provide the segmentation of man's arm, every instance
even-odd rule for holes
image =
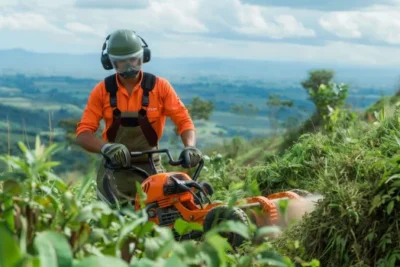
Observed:
[[[193,130],[185,130],[181,135],[181,139],[185,147],[191,146],[194,147],[196,146],[196,132]]]
[[[83,148],[89,152],[98,153],[100,153],[100,151],[103,146],[106,142],[96,137],[91,131],[87,130],[78,135],[76,139],[77,144],[78,144]]]
[[[85,109],[83,112],[81,120],[77,125],[76,134],[76,141],[81,147],[90,152],[99,153],[101,148],[106,142],[96,137],[94,134],[99,127],[100,121],[102,117],[102,111],[103,107],[102,100],[102,88],[99,83],[92,91],[89,96],[87,104]]]

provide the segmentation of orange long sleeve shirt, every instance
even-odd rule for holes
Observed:
[[[152,126],[156,132],[159,139],[161,139],[164,129],[166,117],[170,117],[177,127],[179,135],[186,130],[195,130],[193,122],[185,106],[176,93],[174,89],[165,78],[157,77],[154,89],[149,94],[149,105],[147,108],[147,115],[150,121],[155,121]],[[96,132],[100,124],[102,118],[105,122],[105,127],[102,133],[103,140],[108,141],[106,133],[112,122],[113,116],[113,109],[110,105],[110,94],[106,91],[104,79],[94,87],[90,94],[80,122],[77,124],[76,135],[77,136],[84,131]],[[118,88],[117,95],[117,106],[121,112],[128,111],[140,111],[141,106],[143,91],[140,86],[143,75],[143,71],[140,74],[140,80],[133,90],[130,96],[127,91],[117,79],[117,84]]]

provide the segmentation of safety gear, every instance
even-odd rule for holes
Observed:
[[[142,97],[147,95],[142,89],[146,87],[146,82],[152,81],[145,78],[147,75],[141,70],[138,83],[132,91],[130,96],[118,79],[111,79],[111,81],[116,82],[116,89],[112,92],[107,92],[106,85],[104,81],[97,84],[89,95],[86,107],[83,112],[81,121],[77,124],[76,136],[85,131],[96,132],[100,126],[100,122],[103,118],[105,124],[102,133],[102,139],[112,143],[113,138],[109,133],[115,117],[119,119],[117,109],[114,110],[113,104],[118,102],[118,107],[123,108],[124,111],[139,111],[142,107],[146,108],[146,116],[156,134],[158,139],[162,137],[165,126],[166,118],[169,116],[177,127],[179,135],[186,130],[195,130],[194,125],[186,108],[179,98],[171,84],[165,79],[157,76],[153,90],[149,91],[147,99]],[[121,124],[126,125],[132,123],[138,124],[137,119],[131,122],[127,119],[121,119]],[[148,107],[141,104],[148,99]],[[143,124],[144,128],[150,128]],[[145,134],[147,136],[152,136]]]
[[[108,36],[103,44],[101,58],[101,62],[104,69],[109,70],[114,69],[123,77],[135,77],[143,64],[149,62],[151,58],[151,52],[145,40],[135,33],[134,31],[125,29],[121,29],[115,31]],[[132,66],[122,66],[120,70],[116,61],[117,60],[128,60],[128,62],[131,62]],[[142,41],[145,44],[142,47]],[[107,53],[103,52],[107,49]],[[125,67],[128,70],[124,70]]]
[[[132,54],[131,54],[124,56],[116,56],[109,54],[109,57],[112,64],[117,73],[123,77],[124,78],[132,78],[136,77],[141,69],[143,62],[143,50],[140,51]]]
[[[113,32],[110,36],[107,47],[107,52],[109,56],[113,55],[114,56],[125,56],[130,54],[134,54],[138,52],[143,50],[141,43],[141,40],[136,34],[133,30],[121,29]]]
[[[138,112],[134,109],[121,112],[117,105],[117,91],[118,89],[117,78],[115,74],[106,78],[104,82],[106,89],[110,96],[109,101],[109,107],[113,108],[113,120],[110,127],[106,131],[107,138],[113,142],[124,144],[128,150],[133,152],[138,151],[158,149],[158,137],[147,118],[146,113],[146,109],[149,104],[149,92],[155,88],[156,76],[146,73],[143,78],[141,85],[143,90],[142,101],[142,109]],[[112,206],[118,201],[122,201],[134,202],[137,190],[136,185],[136,181],[140,184],[147,178],[147,174],[130,169],[126,170],[105,170],[103,163],[99,169],[97,177],[97,197]],[[159,154],[153,154],[151,159],[154,165],[155,170],[152,169],[147,155],[132,158],[131,161],[134,165],[146,171],[150,175],[165,171],[161,163],[161,159]]]
[[[110,161],[111,165],[117,167],[129,167],[130,165],[131,159],[130,152],[125,145],[117,143],[107,143],[103,145],[101,149],[101,153],[106,159]]]
[[[202,157],[202,153],[196,148],[192,146],[188,146],[184,148],[180,154],[179,159],[183,161],[181,165],[185,168],[190,168],[194,167],[198,165]]]

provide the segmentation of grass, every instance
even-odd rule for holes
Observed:
[[[304,132],[293,145],[281,150],[288,143],[281,136],[274,138],[258,138],[249,142],[237,137],[217,146],[202,151],[211,156],[199,180],[206,180],[213,184],[215,191],[214,199],[229,201],[233,196],[239,198],[254,194],[266,195],[272,193],[297,188],[323,194],[323,199],[318,203],[317,208],[298,223],[291,225],[274,243],[264,242],[265,247],[247,246],[243,254],[236,255],[229,261],[237,263],[243,259],[250,259],[253,264],[260,255],[252,254],[262,251],[270,251],[271,246],[287,259],[319,260],[323,266],[400,266],[400,179],[400,110],[396,105],[397,101],[377,102],[368,112],[378,111],[371,120],[364,120],[364,113],[348,123],[346,127],[339,123],[332,131]],[[88,194],[79,194],[79,208],[93,204],[95,188],[94,181],[88,178],[82,179],[83,173],[78,169],[62,174],[63,181],[74,184],[71,189],[79,193],[83,187]],[[211,252],[224,261],[226,251],[218,250],[221,245],[219,238],[205,241],[201,247],[206,256],[213,243],[217,250]],[[207,122],[203,124],[206,133],[211,133],[217,124]],[[103,249],[102,245],[86,238],[92,249]],[[79,257],[83,258],[83,252],[78,248],[72,246]],[[66,202],[66,207],[76,209],[76,204]],[[182,256],[181,261],[189,262],[189,254]],[[171,251],[167,254],[163,254],[164,259],[171,255]],[[100,229],[109,234],[109,228]],[[158,246],[155,250],[161,253],[162,249]],[[159,240],[160,244],[167,241]],[[102,218],[108,217],[103,213]],[[138,229],[135,233],[143,231]]]
[[[400,157],[400,110],[396,109],[390,114],[381,111],[373,124],[357,118],[349,128],[339,128],[330,134],[314,133],[305,135],[280,157],[275,157],[266,165],[252,168],[252,175],[258,182],[263,194],[296,188],[300,188],[316,193],[323,193],[324,199],[318,205],[316,210],[310,214],[299,224],[292,227],[275,243],[280,252],[290,255],[299,255],[300,250],[295,248],[291,240],[297,240],[304,250],[300,255],[305,259],[319,259],[322,266],[398,266],[400,262],[400,216],[398,212],[400,205],[399,161]]]

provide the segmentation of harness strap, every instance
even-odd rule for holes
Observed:
[[[144,75],[141,86],[143,90],[142,103],[142,107],[139,112],[139,124],[150,146],[154,147],[156,146],[158,142],[158,138],[157,134],[148,119],[146,109],[142,108],[144,107],[148,108],[149,102],[149,92],[154,88],[156,80],[156,76],[152,74],[148,73],[144,73]]]
[[[117,100],[116,93],[118,89],[118,88],[116,80],[116,73],[105,78],[105,84],[106,90],[110,95],[110,106],[115,109],[113,109],[113,121],[106,134],[109,141],[112,142],[115,140],[120,124],[121,117],[121,113],[119,109],[117,107]]]
[[[150,146],[155,147],[158,142],[158,138],[157,134],[153,128],[148,120],[146,111],[143,107],[148,107],[149,103],[149,92],[154,88],[156,80],[156,76],[152,74],[144,72],[143,77],[141,84],[143,91],[142,102],[142,106],[139,112],[138,122]],[[106,134],[109,141],[111,142],[115,141],[118,129],[121,124],[121,112],[117,106],[117,100],[116,93],[118,89],[116,78],[116,74],[113,74],[105,78],[105,82],[106,90],[110,95],[110,106],[114,108],[113,113],[113,121]]]

